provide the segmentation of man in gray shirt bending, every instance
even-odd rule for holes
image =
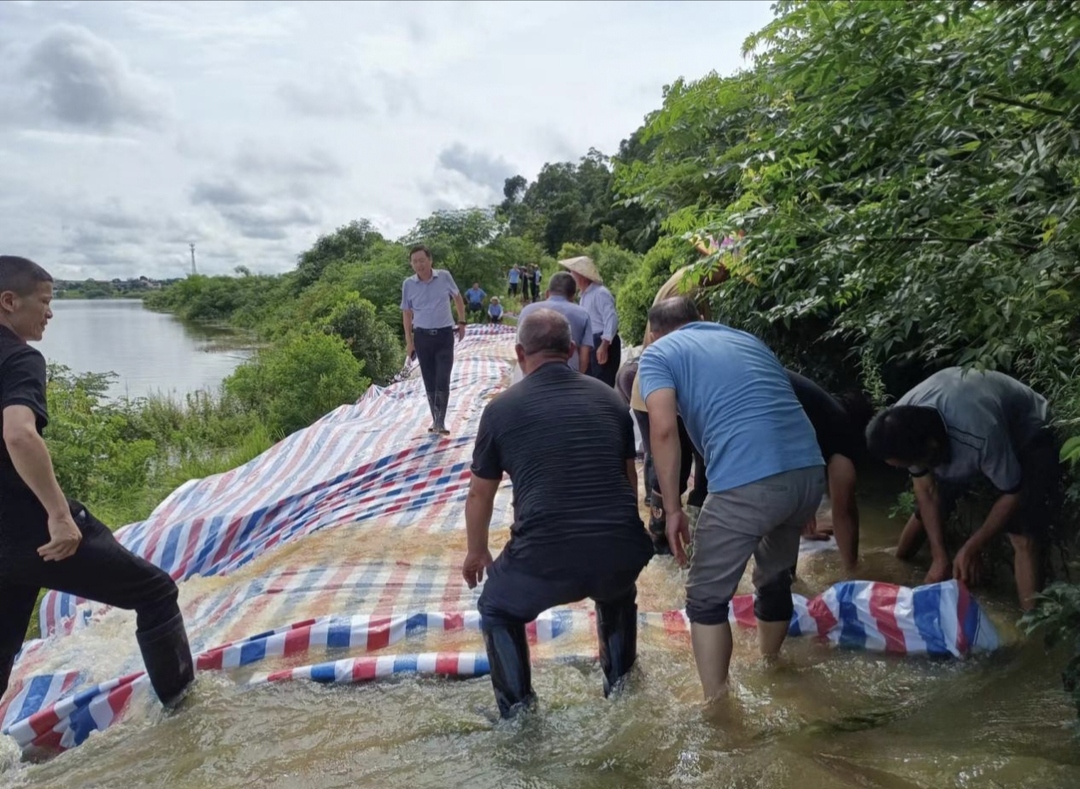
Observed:
[[[522,309],[518,319],[520,325],[528,315],[540,308],[551,309],[563,315],[571,326],[571,338],[577,349],[576,353],[566,363],[573,370],[588,374],[590,367],[590,357],[593,346],[593,332],[589,313],[582,307],[573,303],[576,292],[576,284],[572,275],[567,272],[558,272],[550,277],[546,300],[528,305]]]
[[[418,245],[410,250],[410,262],[415,274],[403,281],[401,306],[406,344],[406,356],[411,359],[415,353],[419,364],[433,421],[429,431],[445,435],[449,433],[445,423],[454,358],[454,324],[449,303],[453,300],[458,315],[457,332],[458,339],[464,339],[466,322],[464,301],[452,276],[447,270],[433,268],[431,252],[426,246]]]
[[[918,508],[902,533],[896,555],[905,559],[917,550],[924,529],[931,546],[932,566],[924,582],[934,584],[951,576],[966,583],[976,583],[979,553],[988,541],[1004,529],[1014,548],[1014,571],[1021,607],[1030,610],[1039,587],[1039,550],[1048,533],[1061,489],[1058,453],[1045,398],[1009,376],[995,372],[965,372],[954,366],[932,375],[870,421],[866,434],[869,452],[893,466],[910,468]],[[983,525],[968,538],[950,565],[943,539],[943,526],[961,495],[980,475],[986,477],[999,494]]]

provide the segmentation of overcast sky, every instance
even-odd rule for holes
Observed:
[[[519,173],[532,180],[547,161],[575,161],[593,146],[610,155],[661,101],[662,87],[678,77],[697,78],[713,70],[726,74],[746,65],[739,52],[743,38],[771,18],[769,2],[331,2],[0,2],[0,253],[32,257],[60,278],[181,277],[190,267],[188,243],[194,241],[200,272],[225,274],[240,264],[265,273],[288,270],[316,237],[354,218],[369,218],[387,236],[397,238],[434,209],[499,202],[504,178]]]

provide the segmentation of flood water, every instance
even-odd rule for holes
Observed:
[[[54,315],[41,342],[35,344],[48,361],[63,364],[76,372],[117,373],[109,391],[109,396],[134,398],[157,394],[179,397],[200,389],[216,391],[220,383],[251,353],[230,329],[185,324],[173,316],[146,310],[139,300],[58,300],[52,302]]]
[[[183,710],[168,716],[147,699],[122,722],[45,764],[0,766],[0,783],[15,787],[296,787],[761,787],[823,789],[827,787],[932,788],[945,787],[1074,788],[1080,785],[1080,748],[1071,728],[1076,718],[1059,683],[1063,656],[1045,654],[1040,641],[1020,639],[1010,596],[979,591],[976,596],[990,612],[1006,646],[992,655],[960,662],[844,651],[808,638],[788,639],[780,665],[768,667],[757,661],[754,632],[737,628],[730,704],[706,714],[689,644],[652,629],[642,630],[638,666],[628,692],[613,702],[603,700],[598,666],[546,663],[544,648],[534,648],[534,684],[540,698],[539,714],[496,727],[484,715],[495,708],[489,680],[405,679],[353,686],[323,686],[301,681],[242,688],[237,677],[205,671]],[[241,574],[257,580],[279,561],[313,563],[330,554],[360,563],[379,555],[396,562],[437,555],[457,564],[465,547],[463,532],[403,536],[399,530],[319,533],[242,569]],[[858,577],[916,585],[925,569],[894,560],[890,551],[900,526],[885,516],[884,496],[863,509],[863,562]],[[639,610],[661,611],[682,607],[682,576],[670,559],[655,559],[639,583]],[[844,576],[834,551],[801,558],[798,592],[811,596]],[[132,615],[114,610],[104,622],[99,656],[108,677],[111,638],[133,639]],[[182,585],[182,598],[189,601],[223,579],[193,579]],[[442,649],[483,649],[478,636],[465,634]],[[384,652],[419,652],[425,647],[408,638]],[[16,759],[12,742],[0,743],[0,762]],[[589,651],[588,635],[574,635],[574,653]],[[236,634],[256,632],[268,622],[244,622]],[[495,547],[506,539],[505,529],[492,532]]]

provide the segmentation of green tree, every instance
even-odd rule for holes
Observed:
[[[380,320],[373,304],[354,291],[342,295],[321,323],[324,329],[343,339],[355,358],[361,363],[363,372],[376,384],[386,385],[400,369],[404,360],[402,346],[388,326]]]
[[[318,280],[327,266],[337,261],[348,260],[361,260],[367,257],[373,249],[385,240],[368,219],[352,220],[334,232],[320,237],[311,248],[300,255],[298,260],[296,285],[302,289],[308,287]]]
[[[362,366],[353,355],[345,341],[336,335],[321,332],[299,331],[240,366],[225,382],[225,391],[262,416],[272,433],[289,434],[305,427],[341,405],[355,402],[371,383],[361,376]]]

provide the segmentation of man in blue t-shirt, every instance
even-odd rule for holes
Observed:
[[[681,415],[693,444],[704,454],[709,493],[698,516],[687,584],[687,610],[697,668],[708,701],[726,693],[732,643],[728,608],[751,555],[756,559],[753,577],[759,645],[764,657],[775,657],[784,641],[793,611],[790,587],[803,526],[816,511],[825,489],[824,463],[813,428],[793,390],[785,370],[770,350],[755,336],[721,325],[701,321],[695,304],[685,296],[661,300],[648,313],[654,341],[642,354],[638,372],[642,395],[648,407],[654,466],[665,508],[669,545],[680,565],[688,563],[684,546],[690,543],[688,521],[679,496],[680,443],[676,418]]]
[[[481,289],[478,282],[474,282],[471,288],[465,292],[466,308],[468,312],[481,312],[483,308],[483,301],[487,295],[485,291]]]

